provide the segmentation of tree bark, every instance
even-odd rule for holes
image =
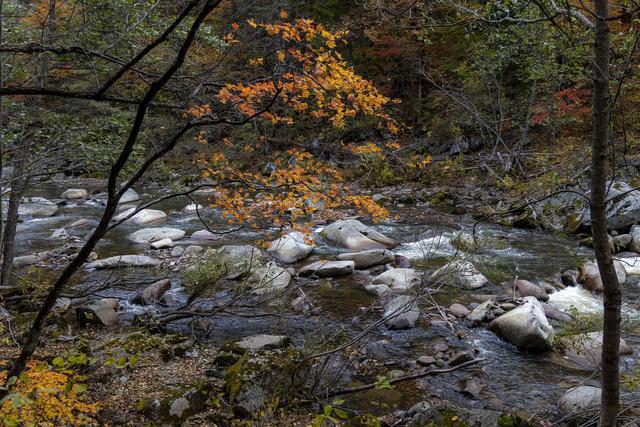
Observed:
[[[14,257],[14,248],[18,219],[19,218],[18,211],[21,200],[27,185],[28,179],[25,166],[26,160],[22,153],[18,153],[14,163],[14,169],[13,178],[11,181],[11,189],[3,235],[2,246],[2,268],[0,272],[0,285],[5,286],[11,286],[11,280]]]
[[[604,330],[603,334],[601,387],[602,399],[599,427],[612,427],[616,425],[619,406],[619,352],[621,292],[608,243],[606,216],[607,178],[609,159],[609,132],[610,100],[608,84],[609,76],[610,46],[608,19],[608,0],[595,0],[596,21],[595,28],[593,94],[592,164],[591,195],[591,218],[594,249],[603,284],[604,314]]]

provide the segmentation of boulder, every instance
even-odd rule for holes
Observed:
[[[134,202],[140,200],[140,197],[136,191],[130,188],[125,191],[125,192],[122,196],[119,201],[119,204],[122,204]]]
[[[385,306],[384,316],[385,322],[391,328],[396,329],[413,328],[418,320],[420,313],[415,298],[407,295],[400,295],[389,301]]]
[[[324,228],[320,233],[320,235],[334,245],[356,251],[361,251],[375,249],[384,249],[396,247],[399,243],[386,236],[363,224],[357,220],[352,219],[348,220],[340,220],[333,223]]]
[[[489,298],[474,308],[472,312],[468,315],[467,319],[477,323],[486,322],[484,321],[494,320],[488,318],[489,314],[491,313],[493,309],[496,304],[495,298]]]
[[[290,272],[280,267],[274,262],[270,262],[266,264],[258,266],[251,272],[251,276],[249,280],[251,284],[253,294],[260,295],[267,293],[284,289],[289,285],[291,278]]]
[[[299,232],[294,231],[271,242],[267,251],[269,253],[280,262],[285,263],[294,263],[305,258],[313,251],[313,247],[307,240],[306,236]]]
[[[471,313],[466,307],[458,303],[454,303],[449,307],[449,311],[455,316],[459,318],[464,318],[468,317]]]
[[[265,254],[259,248],[249,245],[225,245],[225,246],[205,252],[204,257],[211,256],[223,265],[227,273],[226,278],[231,279],[238,278],[261,266],[267,260]]]
[[[198,255],[204,251],[202,250],[204,250],[202,246],[194,245],[189,245],[191,246],[187,246],[182,253],[186,256],[194,256]]]
[[[599,293],[603,291],[603,284],[596,262],[586,262],[580,266],[577,280],[584,288],[590,291]],[[613,261],[619,283],[624,285],[627,276],[625,266],[618,259]]]
[[[191,240],[200,241],[214,241],[219,240],[223,237],[221,235],[211,232],[207,230],[198,230],[193,233],[190,237]]]
[[[182,213],[189,214],[199,212],[201,212],[206,208],[202,205],[193,203],[186,206],[182,209]]]
[[[144,228],[133,233],[128,236],[128,240],[133,243],[140,244],[149,244],[156,241],[168,238],[174,241],[182,239],[186,233],[182,230],[173,228]]]
[[[629,249],[634,252],[639,253],[640,253],[640,225],[635,225],[630,228],[631,241],[629,245]]]
[[[365,286],[365,290],[369,292],[378,296],[382,296],[388,292],[390,292],[390,288],[386,285],[383,284],[377,285],[370,284]]]
[[[549,297],[545,290],[539,286],[533,283],[526,280],[518,279],[515,284],[515,289],[518,296],[523,297],[532,296],[536,298],[541,301],[548,301]]]
[[[608,187],[607,199],[611,201],[607,206],[607,228],[615,230],[625,228],[640,222],[640,192],[625,182],[621,181],[613,181]],[[591,222],[589,209],[585,208],[581,215],[580,221],[583,227],[588,228]]]
[[[115,222],[119,222],[125,219],[125,218],[129,218],[127,219],[130,220],[132,219],[127,217],[131,216],[136,210],[136,207],[130,207],[132,208],[128,208],[121,211],[117,214],[113,216],[112,220]]]
[[[520,348],[532,351],[542,351],[550,349],[553,336],[553,329],[546,318],[542,304],[534,297],[530,296],[524,298],[525,302],[519,306],[498,317],[489,324],[488,328],[499,336]]]
[[[395,292],[401,293],[409,291],[414,287],[420,285],[421,281],[421,275],[413,269],[409,268],[395,268],[384,272],[373,279],[372,283],[375,285],[386,285]]]
[[[130,301],[132,304],[143,305],[147,305],[154,304],[160,301],[163,296],[171,287],[171,281],[167,278],[155,282],[148,286],[143,290],[134,296]]]
[[[305,266],[298,271],[298,274],[303,277],[313,276],[322,277],[331,277],[344,276],[352,274],[354,269],[354,261],[327,261],[321,260]]]
[[[161,210],[147,209],[143,209],[130,219],[135,223],[141,225],[162,220],[167,218],[167,214]]]
[[[571,315],[560,310],[548,304],[543,304],[544,311],[545,315],[548,319],[552,319],[561,322],[565,323],[574,320],[574,319]]]
[[[165,238],[151,243],[151,248],[156,249],[161,249],[172,248],[174,245],[174,241],[169,238]]]
[[[88,196],[88,193],[86,189],[68,189],[62,193],[61,198],[66,199],[79,199],[84,198]]]
[[[630,258],[620,258],[616,259],[623,265],[628,276],[640,276],[640,257],[632,257]]]
[[[562,338],[559,343],[563,356],[568,360],[585,369],[591,370],[595,370],[600,367],[602,360],[601,356],[602,348],[603,336],[602,332],[590,332]],[[633,349],[628,345],[624,339],[620,338],[619,350],[621,355],[628,355],[633,354]]]
[[[18,215],[28,215],[35,218],[49,217],[55,215],[58,209],[57,205],[47,199],[40,197],[22,198],[18,211]]]
[[[94,261],[85,265],[85,269],[103,269],[125,267],[143,267],[156,266],[160,265],[160,261],[150,257],[141,255],[120,255]]]
[[[366,251],[353,253],[344,253],[337,256],[337,260],[350,260],[354,261],[355,267],[357,269],[366,269],[374,266],[383,265],[389,263],[394,262],[394,255],[389,250],[383,249],[375,249]]]
[[[629,249],[633,239],[631,234],[622,234],[617,236],[613,237],[614,246],[615,250],[616,253],[624,251]]]
[[[14,257],[13,264],[14,267],[21,267],[36,264],[41,259],[38,255],[32,254],[30,255],[26,255]]]
[[[177,258],[183,255],[185,250],[184,247],[180,246],[177,246],[172,249],[171,254],[172,257]]]
[[[244,351],[259,351],[279,349],[287,346],[291,344],[291,340],[288,336],[280,335],[273,335],[262,334],[246,337],[235,343],[235,347],[236,347]]]
[[[118,307],[117,302],[115,303],[109,299],[100,299],[102,300],[95,301],[87,305],[76,308],[76,314],[78,321],[81,326],[84,326],[89,323],[98,324],[106,326],[111,326],[118,323],[118,315],[116,311]]]
[[[576,421],[582,420],[594,417],[599,413],[601,400],[601,389],[597,387],[587,386],[579,386],[569,390],[558,399],[558,407],[561,414],[569,419]]]
[[[71,237],[68,233],[65,228],[61,228],[54,230],[51,235],[48,239],[55,240],[66,240],[70,238]]]
[[[479,272],[471,262],[464,260],[452,260],[447,264],[434,272],[429,278],[429,281],[434,282],[439,281],[449,285],[451,285],[465,289],[476,289],[481,287],[488,283],[488,279],[483,274]]]
[[[70,229],[74,229],[83,227],[91,224],[91,222],[89,219],[83,218],[65,226],[64,228]]]

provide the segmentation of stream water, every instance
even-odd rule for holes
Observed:
[[[457,339],[446,324],[421,322],[417,328],[399,331],[376,328],[368,338],[368,348],[371,352],[398,364],[428,353],[429,346],[436,341],[447,342],[451,348],[459,346],[465,341],[473,343],[486,362],[482,366],[485,389],[511,409],[519,408],[531,413],[553,408],[559,394],[570,386],[589,380],[591,374],[571,367],[554,353],[532,354],[519,350],[483,328],[466,325],[456,325],[463,337]],[[380,317],[379,312],[359,316],[360,308],[375,305],[375,298],[362,288],[367,277],[356,274],[345,278],[317,281],[304,289],[320,309],[312,315],[293,315],[284,320],[267,317],[244,318],[225,316],[215,317],[212,321],[213,329],[209,339],[221,342],[231,338],[259,333],[284,332],[299,340],[313,340],[341,329],[349,336],[362,330]],[[577,261],[594,257],[590,249],[580,247],[575,236],[560,236],[550,232],[509,229],[482,223],[478,229],[482,236],[490,236],[489,244],[469,255],[469,259],[493,282],[476,292],[484,294],[508,294],[515,276],[532,281],[550,277],[565,269],[575,268]],[[414,265],[427,271],[445,263],[455,252],[449,240],[457,230],[471,230],[474,221],[463,216],[444,215],[416,207],[410,207],[392,211],[400,215],[401,220],[373,226],[379,231],[404,243],[393,251],[408,257]],[[79,205],[72,202],[60,208],[57,215],[51,218],[26,220],[18,226],[17,256],[61,246],[61,241],[48,239],[52,231],[82,218],[97,222],[101,211],[100,203],[92,202]],[[380,399],[380,404],[403,409],[428,396],[438,396],[470,406],[484,407],[481,402],[466,394],[458,392],[455,382],[465,377],[445,375],[420,380],[387,393],[384,398],[373,394],[368,397],[360,395],[353,404]],[[624,286],[625,340],[636,350],[635,354],[624,359],[623,366],[626,371],[637,368],[637,352],[640,348],[640,284],[632,278]],[[599,316],[602,312],[602,300],[579,288],[568,288],[551,295],[550,304],[565,311],[574,306],[579,313]],[[123,254],[142,253],[146,248],[132,246],[125,237],[142,226],[125,223],[115,230],[96,248],[99,258]],[[190,232],[204,228],[196,215],[181,213],[182,208],[191,202],[185,199],[174,199],[153,207],[165,211],[170,216],[158,226],[175,227]],[[454,302],[467,304],[473,301],[472,291],[442,290],[433,297],[440,304],[447,307]],[[265,237],[268,230],[258,232],[244,231],[228,235],[215,245],[250,243]],[[68,184],[56,183],[32,191],[34,195],[57,199]],[[329,258],[341,250],[328,246],[319,246],[306,262]],[[127,289],[109,290],[104,295],[115,295],[123,298],[132,295],[135,287]],[[177,273],[172,293],[180,298],[180,279]],[[72,236],[85,237],[89,228],[68,231]],[[217,222],[215,213],[208,211],[202,216],[208,221]],[[176,243],[181,245],[202,244],[185,239]],[[138,189],[144,201],[158,194],[147,195]],[[150,274],[141,270],[134,273],[139,277]],[[141,308],[125,305],[126,309],[132,312]],[[206,204],[206,196],[200,195],[197,201]],[[89,191],[100,189],[85,185]],[[115,271],[108,274],[130,274]]]

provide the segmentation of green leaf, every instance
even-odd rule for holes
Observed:
[[[335,406],[342,405],[345,401],[346,400],[339,398],[337,398],[333,400],[332,404]]]
[[[58,368],[63,367],[65,363],[63,358],[59,357],[55,357],[51,362],[53,366]]]
[[[332,411],[332,407],[329,405],[325,405],[324,410],[324,415],[328,417],[331,415]]]
[[[342,419],[346,419],[349,417],[346,411],[343,410],[339,408],[334,408],[334,412],[336,416]]]

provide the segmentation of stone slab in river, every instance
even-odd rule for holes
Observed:
[[[281,348],[288,346],[292,341],[289,337],[281,335],[273,335],[261,334],[244,338],[236,343],[238,347],[244,350],[253,351],[269,350]]]
[[[285,263],[294,263],[307,257],[313,250],[313,246],[305,241],[305,235],[299,232],[292,232],[271,242],[267,251],[269,253],[280,262]]]
[[[62,193],[61,198],[68,199],[80,199],[88,196],[88,193],[86,189],[68,189]]]
[[[128,203],[140,200],[140,197],[136,191],[130,188],[130,189],[126,190],[119,201],[119,205],[120,204]]]
[[[488,283],[488,279],[483,274],[479,272],[471,262],[459,259],[455,259],[434,272],[429,278],[430,282],[441,281],[446,284],[466,289],[476,289],[481,287]]]
[[[390,263],[394,261],[394,257],[393,253],[385,249],[376,249],[360,252],[339,254],[336,258],[339,260],[350,260],[354,261],[356,269],[366,269],[375,266]]]
[[[533,351],[542,351],[550,349],[553,336],[553,329],[546,318],[542,304],[534,297],[531,296],[524,298],[525,302],[519,306],[498,317],[489,324],[488,328],[502,338],[523,349]]]
[[[375,285],[386,285],[394,291],[399,293],[406,292],[416,286],[420,285],[421,281],[421,275],[415,270],[411,268],[395,268],[386,271],[374,278],[372,282]]]
[[[94,261],[85,265],[85,269],[101,269],[125,267],[142,267],[159,266],[160,261],[150,257],[142,255],[120,255]]]
[[[299,276],[307,277],[313,275],[320,277],[331,277],[344,276],[352,274],[354,270],[354,261],[318,261],[301,268],[298,272]]]
[[[42,197],[22,198],[18,211],[18,215],[29,215],[35,218],[49,217],[55,215],[57,212],[58,208],[56,204]]]
[[[210,232],[211,231],[205,230],[198,230],[193,233],[190,237],[191,240],[202,241],[214,241],[222,239],[222,236],[218,234]]]
[[[173,228],[157,227],[159,228],[144,228],[133,233],[128,236],[128,240],[133,243],[142,244],[149,244],[156,241],[168,238],[174,241],[182,239],[186,233],[182,230]]]
[[[384,249],[398,247],[398,242],[384,235],[354,219],[342,220],[336,221],[324,228],[320,233],[320,235],[334,245],[356,251],[362,251],[376,249]]]
[[[137,224],[141,225],[153,222],[162,220],[167,218],[167,214],[161,210],[149,209],[143,209],[130,219]]]

